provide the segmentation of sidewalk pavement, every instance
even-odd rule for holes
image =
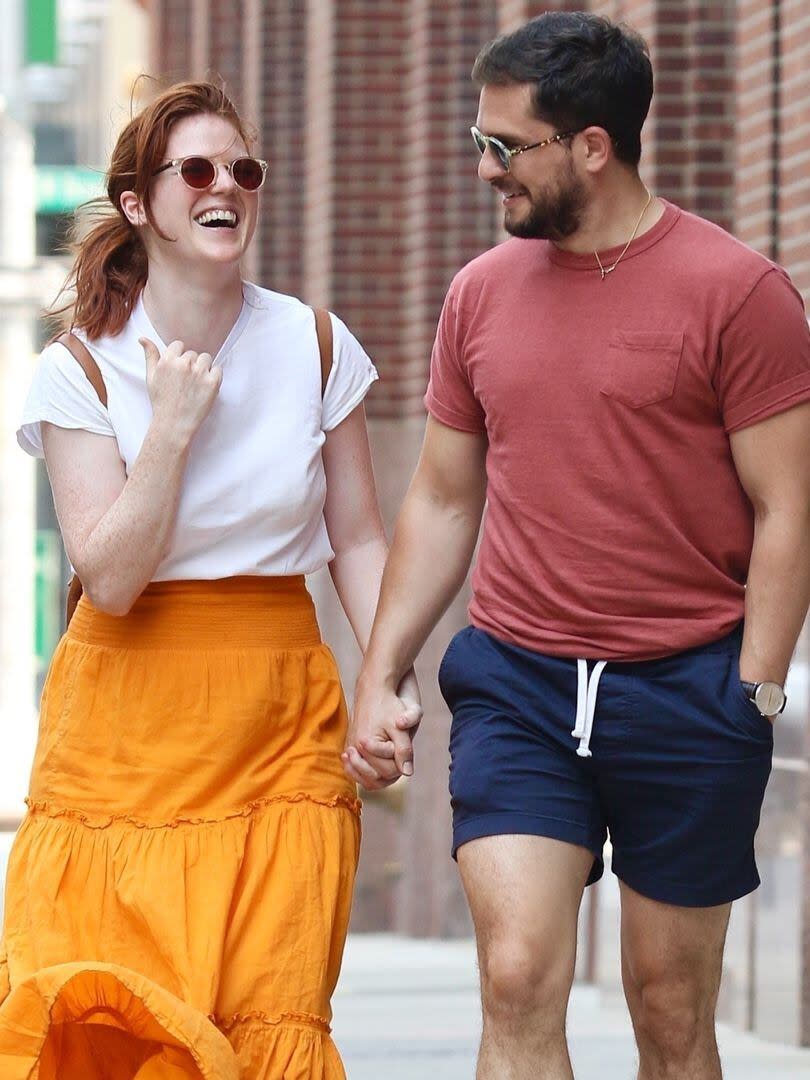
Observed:
[[[389,935],[353,935],[348,941],[340,984],[334,999],[333,1035],[345,1062],[348,1080],[473,1080],[480,1027],[480,1014],[474,946],[471,941],[424,941]],[[576,1080],[634,1080],[636,1061],[630,1024],[625,1011],[616,1004],[605,1002],[598,989],[576,985],[572,996],[568,1027]],[[810,1080],[810,1052],[767,1042],[726,1027],[718,1029],[725,1080]]]

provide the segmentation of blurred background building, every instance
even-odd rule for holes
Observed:
[[[45,476],[15,449],[13,432],[42,330],[36,312],[54,296],[63,267],[57,253],[71,209],[97,190],[115,132],[151,87],[136,75],[144,70],[169,80],[220,75],[256,130],[272,169],[247,275],[264,285],[330,307],[349,323],[376,362],[382,377],[367,402],[382,506],[391,523],[418,455],[431,342],[445,290],[458,267],[503,237],[496,201],[476,176],[476,156],[469,134],[478,96],[468,74],[481,43],[545,10],[588,8],[634,25],[648,40],[656,72],[656,92],[645,135],[642,175],[654,191],[718,223],[786,267],[807,301],[810,290],[810,0],[598,0],[563,3],[512,0],[113,0],[0,0],[5,34],[0,47],[0,303],[4,315],[0,333],[0,709],[4,742],[0,762],[0,809],[9,819],[19,812],[34,729],[37,688],[59,631],[64,564]],[[807,740],[809,643],[805,633],[791,676],[788,713],[778,724],[775,769],[760,833],[759,856],[765,884],[758,894],[734,907],[721,1005],[725,1018],[771,1037],[810,1044],[810,745]],[[368,801],[364,814],[365,841],[354,920],[355,930],[390,929],[419,936],[458,936],[471,931],[449,846],[447,715],[434,680],[443,647],[466,616],[462,595],[436,629],[420,665],[427,714],[417,744],[417,775],[382,801]],[[579,974],[618,994],[617,891],[607,877],[585,902]],[[350,687],[359,657],[324,574],[311,581],[325,628]]]

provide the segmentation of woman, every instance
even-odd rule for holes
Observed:
[[[332,367],[324,388],[313,311],[298,301],[243,282],[239,265],[254,232],[266,163],[251,157],[248,135],[230,100],[214,84],[190,83],[169,88],[129,124],[118,139],[108,176],[108,204],[78,246],[69,321],[101,370],[106,408],[69,349],[55,342],[42,355],[18,437],[23,448],[46,459],[65,546],[86,591],[53,660],[45,690],[28,807],[9,863],[5,923],[7,993],[0,1012],[0,1073],[6,1080],[196,1078],[259,1080],[336,1080],[345,1074],[329,1034],[330,1000],[341,960],[359,843],[359,803],[341,765],[347,713],[333,659],[320,637],[303,576],[328,562],[341,601],[363,648],[370,630],[385,555],[361,402],[377,372],[342,322],[332,316]],[[418,709],[412,675],[404,708]]]

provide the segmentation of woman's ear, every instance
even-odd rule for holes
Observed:
[[[120,206],[123,213],[129,222],[135,226],[141,226],[147,224],[147,218],[141,201],[133,191],[124,191],[120,197]]]

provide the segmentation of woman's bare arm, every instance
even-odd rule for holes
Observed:
[[[42,423],[43,447],[65,548],[91,602],[102,611],[118,615],[125,614],[152,578],[168,547],[174,526],[190,441],[213,405],[221,380],[221,369],[212,369],[210,354],[185,351],[181,342],[172,343],[162,358],[153,343],[144,341],[149,391],[154,413],[139,454],[128,477],[114,439],[80,430],[70,430]]]

